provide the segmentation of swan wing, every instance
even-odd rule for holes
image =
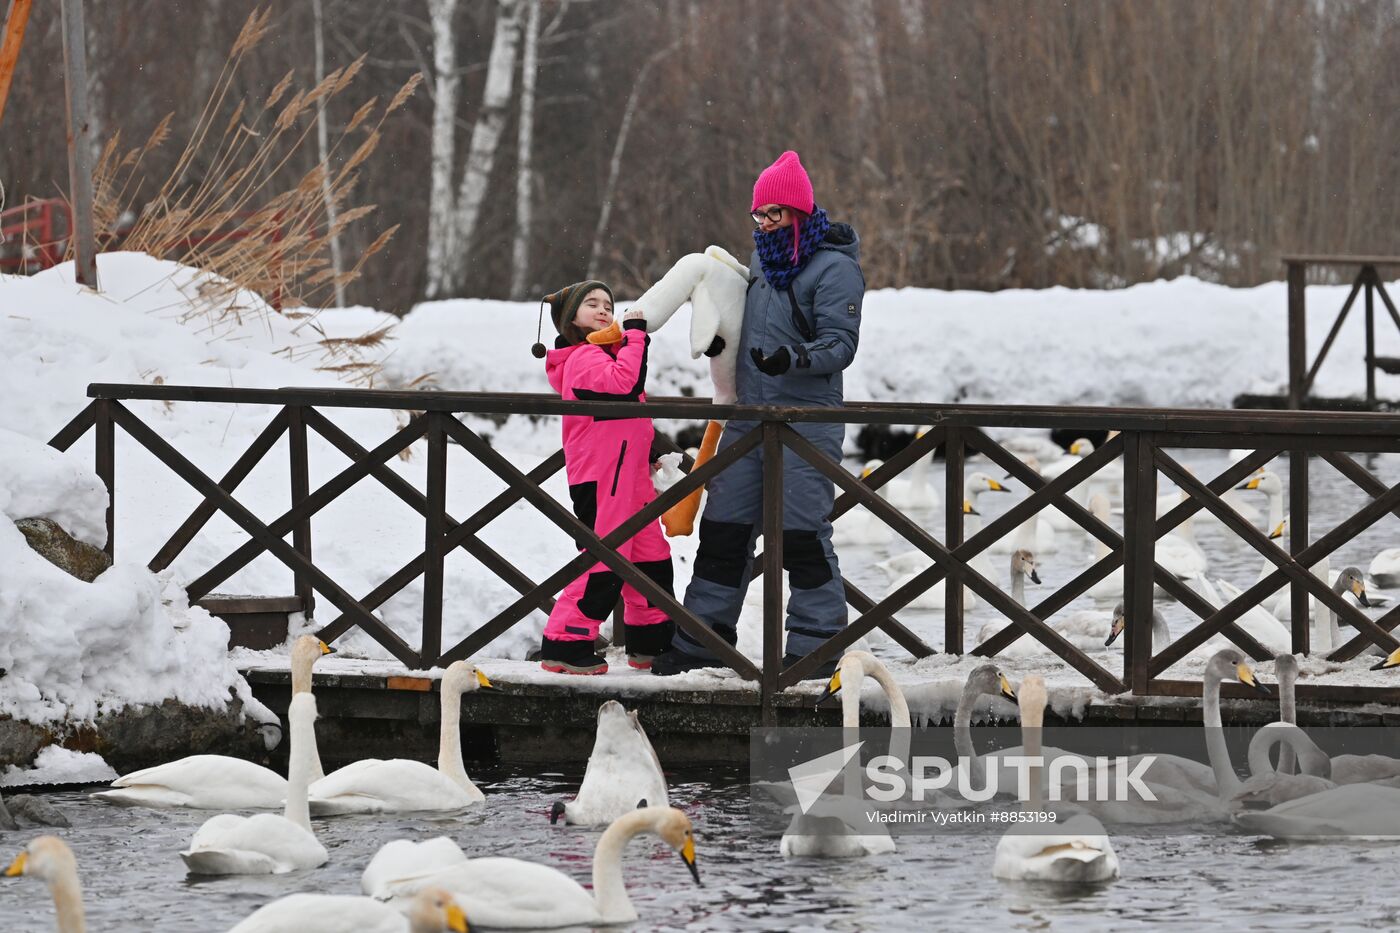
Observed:
[[[362,873],[361,882],[362,893],[371,897],[384,898],[393,893],[395,883],[402,880],[436,872],[450,866],[467,862],[467,857],[453,840],[446,837],[437,837],[421,842],[401,839],[391,841],[380,848]]]
[[[205,822],[196,832],[189,849],[180,853],[191,874],[257,874],[280,873],[316,867],[327,862],[328,854],[312,833],[280,815],[260,814],[247,818],[223,813]]]
[[[1332,836],[1353,839],[1388,839],[1400,837],[1400,789],[1367,784],[1350,784],[1286,802],[1266,810],[1241,813],[1235,816],[1235,822],[1246,830],[1285,839]]]
[[[1400,777],[1400,760],[1379,754],[1358,755],[1345,753],[1332,759],[1331,771],[1332,779],[1338,784],[1352,784],[1381,781],[1385,781]]]
[[[363,897],[340,895],[303,894],[285,897],[264,906],[233,927],[229,933],[341,933],[350,929],[360,933],[409,933],[409,924],[406,918],[392,907]]]
[[[1032,880],[1066,882],[1099,882],[1118,878],[1120,871],[1119,861],[1101,823],[1094,817],[1081,813],[1071,817],[1052,833],[1017,831],[1007,832],[999,841],[993,868],[993,876],[1005,880]]]
[[[551,867],[532,862],[503,857],[482,857],[395,885],[394,902],[404,901],[426,886],[442,887],[452,894],[474,926],[507,929],[532,928],[537,929],[602,923],[592,895],[573,879]]]
[[[127,774],[111,783],[111,789],[93,794],[95,798],[118,805],[156,807],[184,807],[202,809],[281,809],[286,798],[287,784],[286,779],[269,769],[237,758],[213,755],[197,755]]]
[[[311,785],[308,792],[311,813],[317,815],[361,813],[458,810],[483,800],[480,790],[474,795],[431,766],[413,760],[391,759],[361,761],[336,771]]]

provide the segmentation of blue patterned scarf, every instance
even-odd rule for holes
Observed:
[[[830,226],[826,211],[815,206],[813,213],[801,222],[797,260],[793,262],[793,227],[781,228],[768,233],[756,228],[753,235],[756,248],[765,277],[774,289],[785,290],[825,239]]]

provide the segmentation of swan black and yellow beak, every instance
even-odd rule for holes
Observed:
[[[1380,670],[1400,667],[1400,649],[1389,654],[1387,657],[1371,667],[1370,670]]]
[[[1009,493],[1011,489],[993,479],[988,479],[988,485],[989,491],[996,492],[1002,492]]]
[[[1372,605],[1371,604],[1366,593],[1364,583],[1358,579],[1354,579],[1351,585],[1351,591],[1361,605],[1368,608]]]
[[[1235,488],[1238,490],[1256,490],[1260,487],[1261,478],[1256,476],[1245,483]]]
[[[980,513],[974,508],[969,500],[964,500],[962,510],[964,515],[980,515]]]
[[[1017,702],[1017,696],[1011,684],[1004,674],[999,674],[999,684],[1001,696],[1012,702]]]
[[[483,672],[478,669],[475,673],[478,685],[481,689],[495,689],[494,686]]]
[[[1241,663],[1237,665],[1236,674],[1238,681],[1243,684],[1252,688],[1263,696],[1268,697],[1272,696],[1267,686],[1258,681],[1252,669],[1247,664]]]
[[[825,689],[818,699],[816,703],[818,707],[827,700],[840,692],[841,688],[841,678],[839,668],[832,676]]]
[[[1038,585],[1042,584],[1041,578],[1038,576],[1038,572],[1036,568],[1032,568],[1029,577],[1032,582]]]
[[[1110,634],[1104,643],[1106,647],[1112,644],[1124,630],[1126,621],[1124,614],[1116,614],[1112,621]]]
[[[16,877],[24,874],[27,864],[27,852],[21,851],[7,868],[4,873],[4,877]]]
[[[1078,441],[1074,441],[1068,449],[1068,454],[1075,456],[1079,456],[1083,445]]]
[[[1268,536],[1269,540],[1275,540],[1280,538],[1283,536],[1285,529],[1285,523],[1282,522],[1272,530]]]
[[[701,884],[696,858],[695,846],[693,838],[687,831],[686,840],[679,853],[686,864],[691,874],[697,885]]]
[[[322,656],[333,653],[337,650],[324,641],[319,641],[320,652]]]
[[[446,912],[447,927],[455,933],[469,933],[469,927],[467,923],[465,915],[461,907],[454,901],[447,903]]]

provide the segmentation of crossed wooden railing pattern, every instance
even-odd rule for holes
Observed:
[[[1315,596],[1358,632],[1328,657],[1349,660],[1372,644],[1393,651],[1400,606],[1374,621],[1307,570],[1389,514],[1400,515],[1400,485],[1389,487],[1347,454],[1358,451],[1400,451],[1400,417],[1368,414],[1197,412],[1127,409],[934,406],[856,403],[838,409],[719,406],[688,399],[656,399],[648,403],[560,401],[553,396],[314,389],[259,390],[137,385],[92,385],[92,402],[49,442],[64,451],[93,429],[96,470],[109,489],[108,553],[115,531],[115,430],[121,428],[204,498],[149,561],[152,570],[166,568],[214,515],[222,512],[250,538],[187,585],[191,601],[205,596],[258,556],[269,552],[292,571],[296,593],[310,617],[316,593],[338,611],[319,631],[330,642],[357,627],[408,667],[423,668],[473,656],[536,609],[548,612],[559,589],[596,561],[602,561],[743,677],[758,682],[765,718],[772,714],[772,698],[877,628],[917,658],[936,651],[895,616],[921,593],[945,579],[944,652],[964,654],[964,586],[1005,617],[1006,626],[971,652],[994,657],[1022,636],[1035,639],[1106,693],[1190,693],[1192,684],[1162,679],[1166,670],[1212,636],[1221,635],[1260,661],[1270,653],[1237,624],[1243,614],[1285,586],[1291,586],[1293,649],[1309,651],[1308,599]],[[564,466],[562,450],[524,472],[456,416],[460,414],[620,414],[696,420],[719,418],[753,426],[613,531],[599,538],[540,485]],[[763,582],[763,657],[757,665],[710,629],[615,548],[756,447],[763,449],[763,551],[753,559]],[[832,518],[862,505],[929,558],[930,566],[877,602],[847,580],[846,598],[859,615],[812,654],[783,670],[782,541],[782,458],[787,449],[833,480],[839,491]],[[424,517],[424,549],[363,597],[347,592],[313,561],[311,519],[344,492],[370,476]],[[976,555],[1038,513],[1053,506],[1111,551],[1034,606],[1023,606],[971,565]],[[1219,609],[1154,561],[1156,540],[1204,508],[1277,568]],[[267,405],[275,409],[266,427],[218,481],[209,476],[122,403],[134,399]],[[1121,566],[1128,619],[1121,676],[1103,667],[1048,624],[1055,614]],[[585,549],[544,579],[535,582],[479,537],[481,530],[520,500],[528,503]],[[511,586],[520,596],[456,644],[442,646],[444,557],[459,547]],[[831,422],[935,425],[862,481],[820,453],[792,423]],[[986,433],[994,427],[1054,427],[1121,431],[1055,479],[1045,479]],[[1284,553],[1220,497],[1285,450],[1289,455],[1292,535]],[[942,540],[880,496],[878,489],[940,445],[945,451],[947,516]],[[1028,496],[964,541],[962,502],[966,459],[979,453],[1029,489]],[[1314,542],[1307,541],[1309,455],[1318,454],[1372,498],[1368,505]],[[288,439],[291,508],[266,523],[236,499],[236,489],[285,434]],[[507,487],[460,521],[446,510],[447,443],[454,442],[503,480]],[[1125,529],[1121,536],[1068,494],[1118,458],[1123,460]],[[409,423],[369,450],[334,424],[321,409],[363,407],[414,411]],[[424,579],[422,641],[413,647],[374,614],[378,607],[421,575]],[[1150,631],[1154,584],[1202,619],[1154,656]],[[1169,448],[1254,448],[1254,452],[1204,483],[1168,454]],[[350,461],[344,469],[311,490],[307,462],[307,431],[327,441]],[[386,463],[421,438],[427,440],[426,489],[420,492]],[[1159,473],[1173,480],[1188,496],[1159,519],[1155,516]],[[1312,694],[1354,698],[1389,697],[1388,688],[1313,688]]]

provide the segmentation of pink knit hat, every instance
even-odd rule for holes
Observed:
[[[752,210],[756,212],[762,205],[775,204],[794,208],[806,214],[811,214],[814,206],[813,188],[809,176],[801,164],[798,154],[790,150],[784,152],[776,161],[762,172],[754,185]]]
[[[813,212],[814,200],[812,185],[796,151],[788,150],[761,173],[754,185],[752,211],[757,211],[762,205],[775,204],[791,208],[803,215],[793,220],[793,263],[797,262],[800,252],[800,222]]]

